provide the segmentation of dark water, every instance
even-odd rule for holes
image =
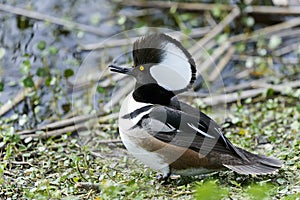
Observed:
[[[130,55],[130,49],[116,47],[108,51],[104,49],[91,53],[81,48],[83,45],[104,41],[116,34],[124,31],[145,26],[162,27],[174,30],[179,30],[176,20],[168,11],[157,9],[140,9],[132,7],[121,7],[115,3],[103,0],[65,1],[54,0],[32,1],[8,1],[0,0],[0,3],[39,12],[51,16],[95,27],[100,31],[96,34],[68,28],[68,27],[12,14],[8,11],[0,11],[0,48],[6,52],[0,59],[0,83],[5,86],[0,94],[0,105],[4,104],[15,96],[19,90],[24,88],[21,83],[25,76],[19,69],[25,61],[30,63],[31,67],[29,74],[34,80],[38,79],[36,73],[39,68],[47,69],[50,74],[53,85],[47,87],[42,84],[35,94],[41,99],[28,98],[4,116],[8,117],[15,113],[21,115],[25,113],[35,121],[28,127],[47,122],[50,118],[54,120],[70,112],[72,104],[72,92],[69,81],[74,81],[74,76],[67,80],[64,76],[65,69],[70,69],[77,73],[84,62],[89,66],[79,79],[89,79],[84,75],[97,71],[101,63],[108,63],[112,61],[114,56],[126,52]],[[232,59],[222,73],[222,82],[215,81],[215,89],[223,84],[230,85],[256,78],[247,76],[240,78],[235,75],[246,69],[245,61]],[[266,67],[276,74],[285,75],[294,75],[295,67],[298,63],[298,56],[293,52],[275,60],[272,65]],[[193,28],[207,25],[198,13],[185,13],[190,21],[184,22],[186,28]],[[142,31],[138,30],[124,33],[115,38],[124,38],[128,36],[141,35]],[[256,55],[257,44],[249,43],[244,50]],[[299,42],[298,37],[287,38],[283,41],[288,45]],[[41,110],[38,116],[29,113],[38,105]],[[83,92],[74,94],[76,99],[84,98]],[[282,58],[291,58],[292,61],[283,64]],[[130,60],[130,56],[124,56],[123,62]],[[268,24],[264,22],[255,26],[262,27]],[[57,109],[53,109],[56,100],[58,102]],[[269,56],[273,52],[267,52]],[[85,61],[88,55],[89,61]],[[100,73],[99,77],[104,75]]]
[[[11,12],[0,11],[0,48],[6,52],[0,60],[0,80],[4,86],[3,90],[0,94],[0,104],[4,104],[15,96],[19,90],[23,89],[21,82],[25,75],[20,72],[20,67],[24,61],[29,61],[31,66],[30,73],[33,79],[37,79],[36,72],[38,68],[47,68],[53,77],[61,78],[65,69],[72,69],[75,73],[88,52],[79,51],[78,46],[81,44],[86,44],[102,40],[106,37],[119,32],[123,29],[111,20],[115,17],[114,6],[107,1],[68,1],[48,0],[46,1],[0,1],[0,3],[20,8],[24,8],[51,16],[83,24],[94,26],[103,31],[103,35],[98,35],[78,30],[74,30],[66,27],[9,13]],[[48,88],[42,86],[39,90],[38,94],[41,98],[40,104],[43,108],[47,108],[47,101],[52,95]],[[24,112],[28,109],[24,103],[5,115],[8,116],[15,112],[20,113]],[[56,87],[57,91],[53,92],[58,93],[67,87],[67,81],[63,79],[59,82],[61,88]],[[69,97],[65,97],[62,92],[59,98],[60,106],[66,102],[70,102]],[[45,114],[51,115],[48,109],[44,109]],[[39,47],[40,44],[44,44],[44,47]]]

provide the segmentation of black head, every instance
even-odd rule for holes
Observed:
[[[195,79],[196,68],[195,63],[188,51],[182,46],[180,42],[167,35],[159,33],[161,34],[153,34],[145,36],[133,43],[133,57],[134,63],[132,68],[122,68],[117,66],[111,65],[111,71],[122,73],[134,76],[137,82],[134,94],[136,100],[145,102],[154,103],[166,104],[173,96],[186,90],[192,85]],[[146,96],[151,94],[151,100]]]

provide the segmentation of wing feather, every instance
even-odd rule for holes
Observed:
[[[185,112],[169,107],[162,106],[156,105],[151,111],[151,112],[143,116],[140,121],[137,125],[146,130],[150,134],[156,138],[162,141],[175,145],[188,148],[201,153],[206,154],[213,151],[234,155],[243,159],[247,160],[247,158],[224,136],[216,122],[215,122],[202,112],[198,111],[200,115],[196,116],[195,108],[192,112]]]

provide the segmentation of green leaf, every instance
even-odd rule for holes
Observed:
[[[102,94],[103,92],[104,94],[105,90],[103,87],[99,86],[97,86],[97,92]]]
[[[184,13],[179,16],[181,17],[183,21],[187,21],[191,20],[192,16],[192,14],[190,13]]]
[[[254,184],[255,185],[251,185],[249,189],[246,192],[246,193],[250,198],[250,199],[254,200],[258,200],[269,199],[270,195],[270,190],[272,189],[272,185],[270,184],[266,184],[262,185]]]
[[[210,181],[206,182],[202,185],[197,187],[196,189],[195,198],[197,200],[219,200],[228,195],[229,191],[226,189],[220,188],[220,186],[215,183],[217,182],[213,181]]]
[[[101,15],[99,13],[95,13],[97,14],[93,14],[90,18],[90,21],[92,25],[98,25],[100,23],[101,19]]]
[[[25,77],[27,78],[23,79],[23,81],[22,81],[25,87],[30,88],[34,87],[34,82],[32,78],[33,77],[28,76],[30,77]]]
[[[118,17],[120,18],[117,20],[118,25],[123,25],[126,21],[127,20],[126,16],[122,15]]]
[[[274,49],[278,47],[282,42],[282,39],[278,36],[274,35],[272,36],[271,36],[268,46],[270,49]]]
[[[46,42],[44,41],[40,41],[39,43],[38,41],[37,48],[42,51],[43,50],[46,48]]]
[[[66,69],[64,72],[64,77],[68,79],[70,77],[74,75],[74,71],[73,70],[69,68],[70,69]]]
[[[2,148],[6,145],[5,144],[2,140],[0,143],[0,148]]]
[[[69,112],[71,109],[71,104],[67,103],[65,104],[64,104],[61,106],[64,112],[65,113]]]
[[[32,137],[29,137],[25,138],[24,142],[27,144],[27,143],[31,142],[33,138]]]
[[[237,44],[236,47],[238,52],[240,53],[244,52],[246,48],[246,44],[243,42],[241,42]]]
[[[1,93],[4,89],[4,82],[2,81],[0,81],[0,91]]]
[[[52,55],[56,55],[58,53],[59,49],[57,47],[51,46],[48,48],[49,53]]]
[[[299,113],[300,111],[300,105],[297,105],[296,108]]]
[[[220,44],[225,43],[228,39],[228,34],[222,34],[217,37],[217,42]]]
[[[45,85],[48,86],[52,85],[51,84],[51,77],[48,77],[45,81]]]
[[[298,121],[294,121],[290,126],[292,130],[297,131],[300,129],[300,123]]]
[[[300,196],[300,192],[299,192],[295,194],[289,194],[289,195],[284,197],[283,200],[298,200]]]
[[[285,184],[286,182],[287,181],[283,178],[279,178],[275,181],[281,185]]]
[[[4,48],[0,47],[0,60],[3,58],[6,52],[6,50]]]
[[[42,77],[46,77],[48,74],[47,70],[44,68],[38,68],[36,74],[37,76]]]
[[[215,17],[220,17],[222,12],[221,8],[217,5],[218,6],[214,6],[212,10],[212,15]]]
[[[248,17],[250,16],[243,18],[243,21],[246,26],[251,27],[255,24],[255,21],[253,17]]]
[[[54,77],[48,77],[45,81],[46,86],[55,85],[56,81],[57,81],[56,77],[52,76]]]
[[[30,71],[31,67],[31,64],[29,60],[24,60],[20,66],[20,71],[23,75],[27,75]]]
[[[177,6],[173,6],[171,7],[169,12],[171,13],[169,14],[176,14],[177,8]]]

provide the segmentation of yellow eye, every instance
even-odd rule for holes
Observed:
[[[142,72],[145,68],[144,67],[144,66],[141,65],[139,68]]]

